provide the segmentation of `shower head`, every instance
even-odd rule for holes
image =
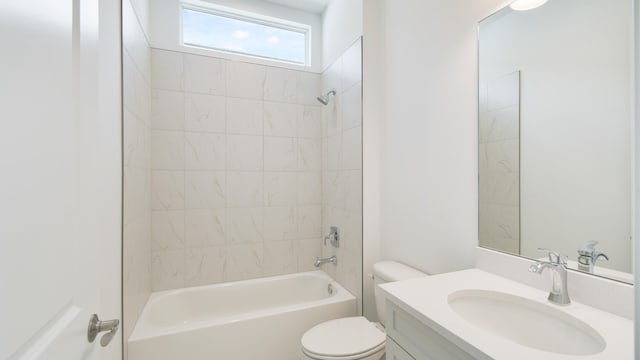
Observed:
[[[336,91],[334,88],[323,95],[317,97],[317,100],[323,104],[324,105],[328,105],[330,99],[330,95],[336,95]]]

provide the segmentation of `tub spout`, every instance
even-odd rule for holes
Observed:
[[[314,264],[315,267],[319,267],[323,264],[328,263],[337,264],[337,258],[336,256],[332,256],[328,258],[317,258]]]

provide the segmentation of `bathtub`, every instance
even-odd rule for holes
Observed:
[[[152,293],[128,341],[128,360],[253,360],[300,360],[300,340],[304,332],[313,326],[326,320],[356,315],[356,298],[322,271],[315,271],[288,275],[158,292]]]

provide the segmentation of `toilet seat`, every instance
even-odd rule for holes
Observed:
[[[361,317],[351,317],[332,320],[317,325],[306,332],[301,339],[303,353],[312,359],[325,360],[331,360],[335,359],[346,360],[364,359],[379,352],[384,352],[386,336],[384,332],[378,328],[375,324],[360,316]]]

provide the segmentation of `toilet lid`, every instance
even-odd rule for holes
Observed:
[[[335,357],[361,354],[379,346],[385,342],[385,333],[376,327],[375,324],[362,317],[351,317],[332,320],[317,325],[306,332],[303,336],[301,342],[305,351],[311,353],[323,356]]]

